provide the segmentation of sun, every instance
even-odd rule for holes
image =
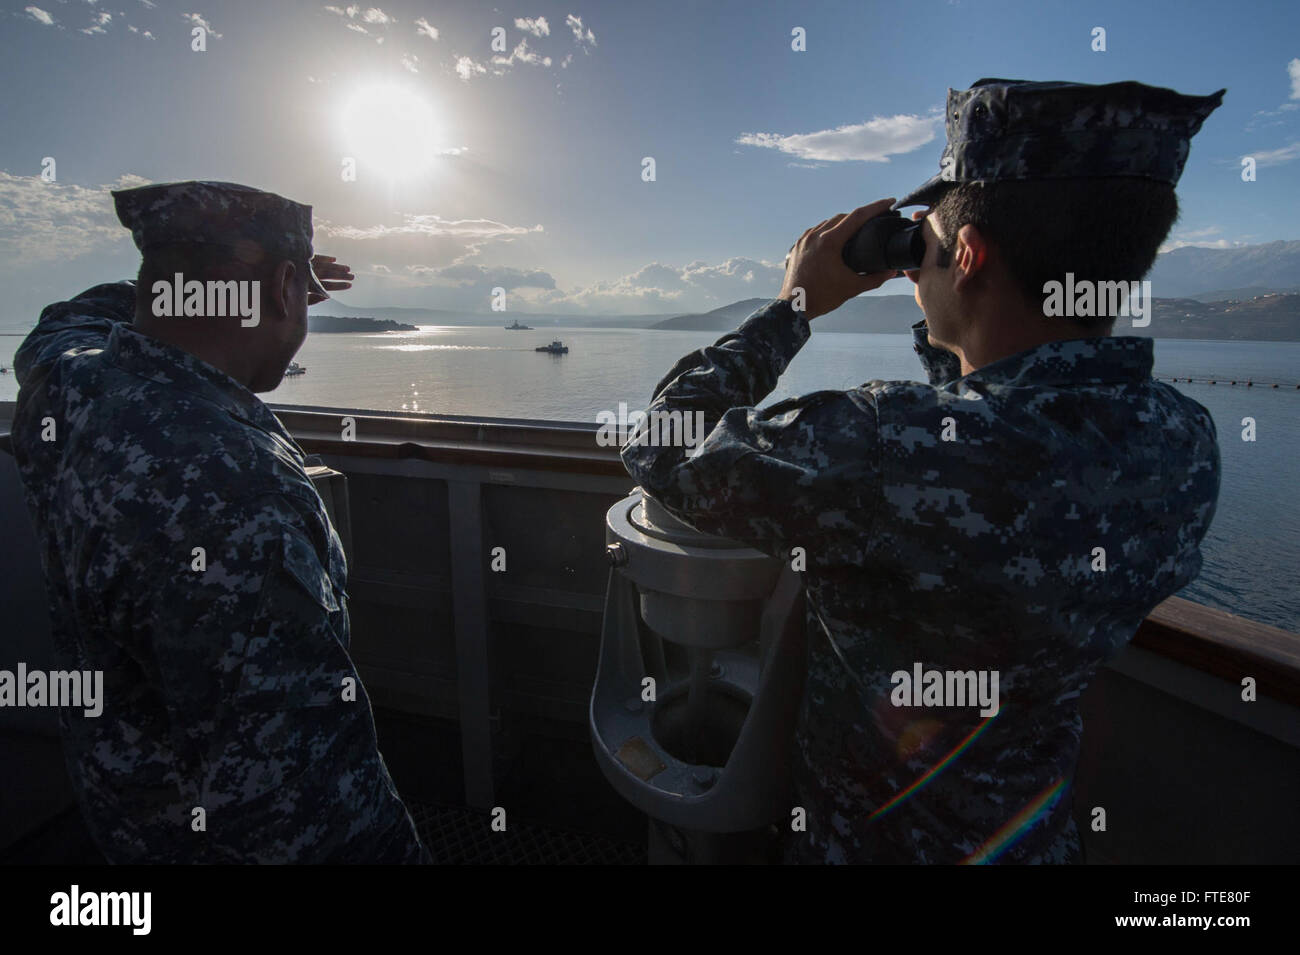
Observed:
[[[416,93],[398,84],[376,84],[361,88],[348,100],[341,117],[345,147],[363,169],[392,180],[410,179],[427,171],[438,155],[434,111],[430,103]]]

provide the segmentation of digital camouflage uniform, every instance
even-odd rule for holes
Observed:
[[[60,713],[69,772],[91,832],[111,862],[415,862],[428,860],[379,752],[369,701],[350,659],[345,557],[322,502],[304,470],[304,454],[262,400],[227,375],[189,353],[133,330],[135,284],[103,284],[46,309],[15,357],[20,389],[13,432],[15,454],[42,552],[59,666],[104,673],[104,710],[96,719],[64,707]],[[239,236],[295,258],[310,258],[310,208],[264,193],[224,184],[185,184],[117,193],[119,214],[142,248],[160,235],[177,238],[169,208],[186,222],[186,240]],[[204,809],[206,831],[194,831],[194,808]],[[195,548],[204,548],[207,569],[195,570]],[[344,700],[347,680],[355,683],[355,701]],[[288,244],[270,236],[277,227],[286,231]],[[41,439],[51,422],[55,439]]]
[[[807,832],[789,833],[786,859],[803,862],[1078,862],[1081,849],[1069,798],[1082,730],[1077,701],[1099,666],[1125,646],[1151,608],[1195,579],[1201,565],[1199,545],[1213,517],[1220,484],[1215,425],[1204,407],[1152,378],[1152,340],[1138,337],[1097,337],[1047,343],[962,374],[956,355],[928,344],[924,320],[912,332],[930,383],[874,380],[850,391],[821,391],[756,410],[811,333],[805,317],[780,300],[755,312],[739,330],[680,360],[658,385],[648,412],[704,411],[708,430],[696,453],[639,443],[634,432],[621,454],[630,474],[674,515],[704,532],[727,537],[788,560],[796,546],[806,553],[809,642],[808,677],[796,730],[795,801],[807,811]],[[977,707],[894,706],[892,673],[925,670],[998,671],[1000,710],[982,718]],[[949,110],[950,141],[963,135]]]

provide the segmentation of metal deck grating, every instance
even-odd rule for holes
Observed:
[[[519,821],[507,816],[507,831],[498,833],[491,829],[491,816],[487,813],[464,808],[416,803],[408,800],[407,804],[420,836],[438,864],[537,864],[638,865],[646,863],[646,849],[643,845],[619,842],[597,835],[567,831]]]

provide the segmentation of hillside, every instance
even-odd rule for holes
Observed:
[[[1300,293],[1275,293],[1247,298],[1205,303],[1191,298],[1154,298],[1150,325],[1140,328],[1132,327],[1128,319],[1120,318],[1114,328],[1114,334],[1164,338],[1272,341],[1300,341]],[[921,319],[921,313],[912,296],[862,296],[851,300],[834,312],[813,320],[816,332],[906,333],[911,325]],[[737,327],[756,309],[768,303],[768,299],[748,299],[704,313],[679,316],[649,326],[656,329],[696,330],[724,333]]]
[[[1169,299],[1155,298],[1151,326],[1121,331],[1123,319],[1115,325],[1117,333],[1167,338],[1269,341],[1300,341],[1300,293],[1262,295],[1243,300],[1233,299],[1208,303],[1189,298]]]
[[[1151,325],[1143,329],[1129,327],[1123,334],[1154,335],[1158,337],[1239,340],[1300,341],[1300,240],[1280,241],[1228,248],[1184,247],[1159,255],[1148,277],[1155,300]],[[360,314],[405,325],[464,325],[482,327],[503,326],[515,319],[539,329],[556,326],[695,330],[722,333],[733,329],[769,299],[752,297],[700,313],[611,315],[573,313],[477,312],[440,308],[349,304],[333,299],[313,310],[314,319],[329,315],[344,317]],[[817,331],[903,333],[922,316],[910,292],[910,283],[896,285],[904,294],[869,295],[852,300],[837,311],[816,320]]]
[[[313,333],[335,333],[405,331],[417,331],[416,326],[402,323],[388,319],[379,319],[363,317],[341,316],[313,314],[309,316],[309,331]]]
[[[900,333],[923,317],[912,295],[886,295],[881,296],[864,296],[850,300],[834,312],[816,319],[816,331]],[[767,304],[772,299],[755,298],[744,300],[700,314],[688,314],[658,322],[649,327],[657,329],[714,331],[725,332],[736,328],[755,310]]]
[[[1184,247],[1159,255],[1147,278],[1152,282],[1153,293],[1159,297],[1201,297],[1205,291],[1213,289],[1241,289],[1257,286],[1273,289],[1294,289],[1300,276],[1300,240],[1278,241],[1223,249],[1216,248]]]
[[[357,304],[347,304],[332,299],[312,309],[312,318],[361,314],[406,324],[488,327],[501,327],[515,320],[537,328],[550,326],[583,327],[617,327],[636,328],[645,327],[671,316],[666,314],[604,315],[590,315],[570,313],[532,313],[512,310],[501,312],[471,312],[448,309],[402,306],[368,306]]]

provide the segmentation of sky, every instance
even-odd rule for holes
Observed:
[[[985,77],[1101,83],[1134,80],[1203,96],[1226,86],[1226,99],[1195,138],[1178,190],[1183,213],[1165,245],[1231,246],[1300,238],[1300,5],[1293,2],[910,0],[906,2],[530,2],[514,5],[379,0],[382,5],[257,0],[2,0],[0,18],[0,331],[28,329],[43,307],[99,282],[134,277],[139,255],[113,213],[110,190],[150,182],[216,178],[271,190],[313,206],[316,248],[352,265],[359,279],[342,304],[489,311],[493,288],[504,288],[508,311],[618,315],[699,311],[778,292],[785,251],[808,226],[878,198],[902,196],[939,170],[946,92]],[[910,281],[887,282],[880,293],[911,294]],[[1256,181],[1241,179],[1244,156],[1255,158]]]

